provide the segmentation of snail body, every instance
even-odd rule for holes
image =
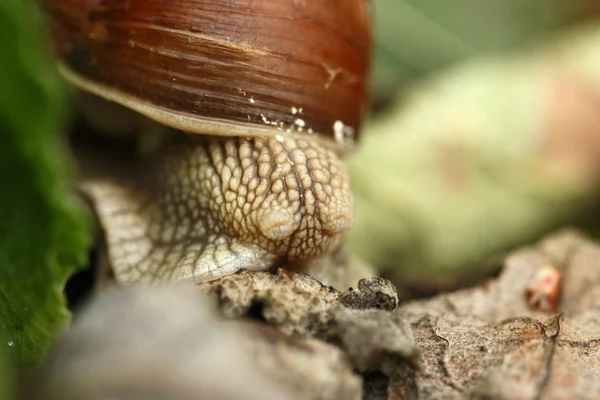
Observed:
[[[269,269],[278,259],[301,260],[310,259],[329,253],[352,224],[352,198],[346,171],[340,157],[354,147],[367,103],[367,79],[371,39],[366,0],[288,0],[284,1],[168,0],[43,0],[62,74],[70,82],[82,90],[135,111],[166,126],[187,133],[183,139],[165,147],[146,170],[136,204],[123,205],[124,209],[138,207],[153,223],[135,223],[114,217],[114,212],[97,207],[107,238],[111,263],[120,281],[183,279],[209,280],[241,269]],[[125,251],[132,244],[147,251]],[[97,193],[109,190],[101,185],[92,190]],[[181,245],[185,251],[172,249]]]

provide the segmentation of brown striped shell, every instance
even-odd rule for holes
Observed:
[[[126,106],[166,125],[192,133],[232,136],[261,136],[276,135],[280,132],[298,132],[327,138],[337,151],[350,148],[358,136],[361,121],[367,106],[367,79],[371,47],[369,3],[365,0],[40,0],[46,9],[57,52],[62,60],[62,71],[69,80],[80,88]]]

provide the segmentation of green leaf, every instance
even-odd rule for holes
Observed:
[[[72,170],[65,144],[64,111],[66,98],[64,88],[56,72],[46,44],[39,16],[32,7],[32,2],[19,0],[1,0],[0,5],[0,96],[0,325],[5,349],[14,361],[26,365],[38,362],[52,343],[55,336],[69,318],[63,291],[66,280],[77,268],[85,263],[87,250],[91,242],[91,219],[74,195],[71,185]]]

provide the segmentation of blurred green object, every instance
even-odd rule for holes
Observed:
[[[1,0],[0,5],[0,52],[3,56],[0,65],[0,327],[3,340],[0,351],[7,353],[12,361],[25,365],[38,362],[52,343],[56,334],[69,318],[63,291],[66,280],[77,268],[86,262],[87,250],[91,242],[91,219],[74,195],[71,185],[72,172],[63,134],[65,93],[50,56],[43,42],[44,37],[39,18],[30,1],[12,0]]]
[[[356,223],[349,236],[350,248],[379,268],[393,271],[397,283],[429,288],[445,288],[489,274],[483,261],[514,246],[530,242],[551,229],[574,222],[597,203],[597,185],[600,175],[600,25],[595,25],[541,48],[514,55],[488,57],[456,66],[419,84],[384,114],[366,126],[359,151],[347,159],[356,201]]]
[[[536,41],[555,30],[591,17],[600,11],[600,4],[595,0],[527,0],[495,0],[491,1],[471,0],[373,0],[376,45],[373,83],[376,96],[390,96],[396,89],[445,66],[486,52],[510,49]]]

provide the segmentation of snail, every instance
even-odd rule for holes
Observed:
[[[342,156],[354,148],[367,106],[371,39],[368,0],[41,0],[62,74],[76,88],[140,114],[184,135],[183,139],[165,145],[151,163],[141,168],[145,174],[136,185],[134,197],[106,182],[94,186],[92,198],[108,191],[116,203],[106,207],[96,206],[106,235],[111,265],[120,282],[152,282],[172,279],[206,281],[244,269],[264,270],[273,267],[279,260],[300,261],[317,259],[332,252],[353,223],[352,196]],[[152,222],[141,221],[127,212],[135,207]]]

